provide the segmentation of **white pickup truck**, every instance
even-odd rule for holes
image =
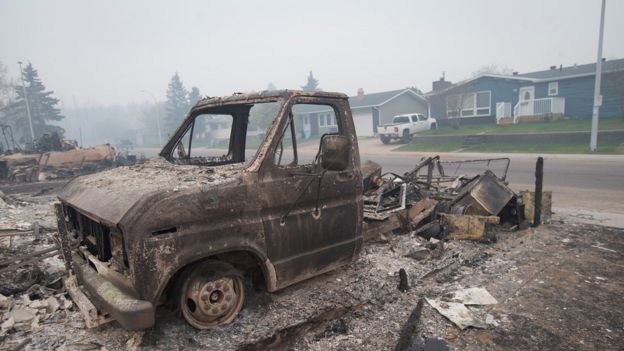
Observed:
[[[436,119],[427,117],[419,113],[412,114],[406,114],[394,116],[391,124],[383,124],[378,126],[377,131],[379,137],[384,144],[388,144],[393,139],[399,139],[404,143],[408,143],[411,139],[412,135],[418,132],[437,128],[437,123]]]

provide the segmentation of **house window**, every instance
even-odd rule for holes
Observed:
[[[554,96],[558,95],[558,82],[549,82],[548,85],[548,95],[550,96]]]
[[[476,112],[475,114],[479,116],[485,116],[490,115],[491,97],[491,93],[492,92],[489,91],[485,92],[480,92],[476,93]]]
[[[447,96],[447,117],[451,118],[460,116],[465,117],[490,116],[491,112],[491,91],[481,91],[479,92],[460,94]]]

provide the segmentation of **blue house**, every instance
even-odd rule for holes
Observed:
[[[462,124],[483,123],[516,123],[524,121],[554,119],[565,117],[590,118],[592,114],[594,95],[595,63],[562,67],[552,66],[547,70],[521,74],[515,72],[511,75],[489,74],[482,74],[454,84],[442,78],[433,83],[433,90],[425,95],[430,103],[430,115],[438,120],[442,125],[459,117]],[[608,118],[624,116],[624,59],[603,61],[601,87],[602,103],[599,116]]]

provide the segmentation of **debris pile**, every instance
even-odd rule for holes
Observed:
[[[510,162],[509,158],[504,158],[461,161],[441,161],[439,156],[427,158],[418,163],[413,170],[401,175],[390,172],[381,174],[381,167],[368,163],[364,169],[364,217],[370,228],[391,227],[391,229],[414,230],[420,235],[426,238],[449,239],[467,239],[487,242],[496,240],[491,229],[495,225],[505,225],[509,228],[518,228],[526,225],[525,218],[533,220],[534,198],[533,193],[528,191],[519,195],[510,189],[506,180]],[[541,206],[542,219],[550,221],[550,193],[545,191],[546,206]],[[499,175],[494,173],[491,166],[500,166]],[[465,169],[474,173],[477,166],[477,174],[462,173]],[[453,176],[447,172],[448,168],[453,168]],[[386,220],[389,224],[373,223]],[[409,227],[405,226],[405,221],[409,222]],[[479,163],[484,166],[478,169]]]

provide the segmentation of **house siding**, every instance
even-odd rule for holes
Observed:
[[[552,82],[558,82],[559,88],[557,97],[561,97],[565,98],[565,105],[564,116],[569,117],[584,118],[591,117],[593,112],[593,104],[595,75],[582,77],[558,80],[552,80]],[[610,74],[604,74],[601,81],[601,95],[603,95],[603,103],[600,109],[600,116],[608,118],[623,116],[619,108],[617,94],[609,80],[614,77]],[[535,85],[535,94],[536,98],[548,98],[548,82],[542,82]]]
[[[565,105],[564,116],[575,118],[589,118],[592,114],[593,105],[594,83],[595,76],[591,75],[583,77],[564,79],[557,79],[536,83],[520,80],[489,77],[482,77],[475,80],[442,93],[428,96],[432,117],[436,118],[442,126],[448,123],[446,112],[446,96],[462,93],[470,93],[480,91],[491,91],[491,97],[490,116],[484,117],[462,117],[461,124],[485,123],[495,122],[496,102],[510,102],[513,108],[518,102],[518,92],[520,87],[535,86],[535,99],[548,98],[548,82],[558,82],[558,94],[554,96],[565,98]],[[620,110],[619,100],[613,81],[617,79],[616,74],[622,76],[622,72],[603,74],[601,86],[601,93],[603,97],[603,103],[600,109],[600,116],[605,118],[620,117],[624,115],[624,111]]]
[[[405,93],[391,100],[385,104],[381,105],[379,121],[380,124],[387,124],[392,122],[392,118],[397,115],[411,113],[421,113],[427,116],[428,112],[428,107],[426,102],[409,93]]]
[[[471,117],[461,117],[461,124],[484,123],[495,121],[496,111],[496,102],[510,102],[514,107],[518,101],[518,91],[521,81],[512,79],[505,79],[490,77],[483,77],[452,89],[442,94],[438,94],[430,96],[431,113],[434,118],[441,121],[442,125],[446,123],[447,118],[446,109],[446,97],[450,95],[470,93],[482,91],[491,91],[490,112],[489,116]]]

